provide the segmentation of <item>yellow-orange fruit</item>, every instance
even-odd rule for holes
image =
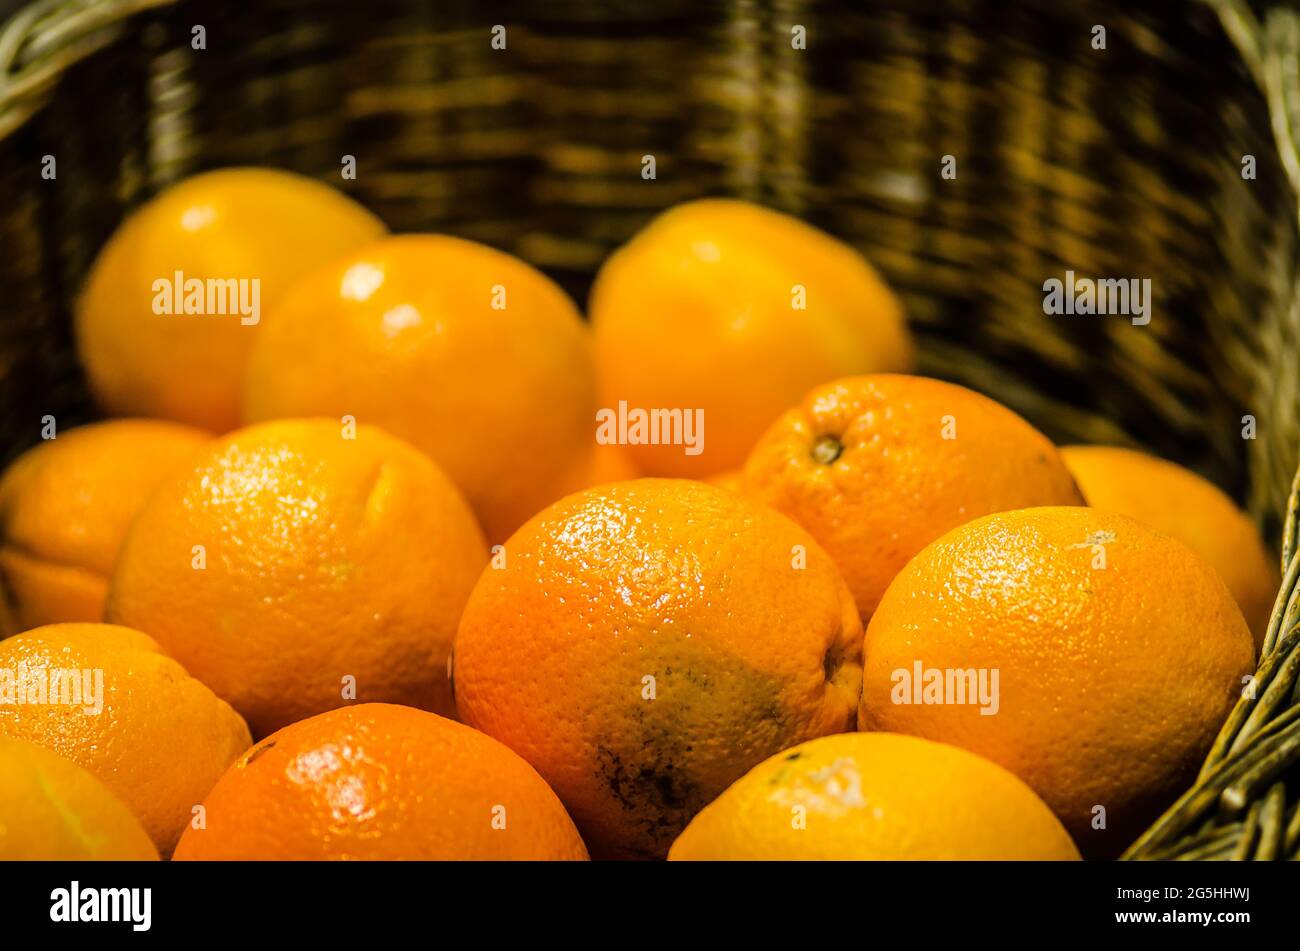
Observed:
[[[748,769],[780,749],[816,736],[851,729],[860,685],[861,627],[850,595],[827,555],[793,521],[730,492],[696,481],[643,479],[602,486],[564,498],[532,519],[504,545],[504,564],[484,571],[465,609],[455,647],[454,670],[458,709],[465,721],[502,741],[534,765],[565,803],[595,856],[661,858],[690,817]]]
[[[532,767],[500,743],[468,727],[430,713],[396,705],[364,704],[325,713],[283,728],[233,764],[205,800],[206,826],[187,830],[176,851],[176,860],[260,860],[389,859],[460,860],[490,859],[586,860],[586,849],[559,800]]]
[[[139,819],[162,855],[169,855],[197,805],[229,764],[252,743],[247,727],[238,714],[140,631],[112,625],[71,623],[45,626],[0,641],[0,738],[24,740],[48,748],[90,772],[123,801]]]
[[[900,303],[864,258],[851,247],[792,217],[742,201],[710,199],[683,204],[661,215],[606,261],[594,285],[590,305],[604,405],[613,409],[625,400],[630,410],[703,410],[706,435],[701,454],[689,455],[673,444],[629,446],[635,462],[646,474],[699,477],[740,466],[759,434],[813,385],[850,374],[909,370],[913,351]]]
[[[141,824],[124,803],[89,772],[50,750],[24,741],[0,738],[0,861],[158,860],[158,851]]]
[[[142,511],[129,534],[110,585],[107,614],[111,620],[150,631],[164,647],[247,718],[255,737],[355,699],[399,702],[444,712],[453,710],[446,662],[462,606],[487,557],[482,536],[465,501],[445,475],[419,451],[377,428],[318,419],[281,421],[241,429],[215,442],[186,469],[163,483]]]
[[[750,770],[693,819],[670,849],[669,860],[1072,860],[1080,857],[1068,834],[1047,806],[1019,779],[1000,767],[962,749],[918,738],[887,733],[853,733],[819,738],[777,754]]]
[[[1252,521],[1220,489],[1201,477],[1173,463],[1134,450],[1100,446],[1066,446],[1060,452],[1089,505],[1131,516],[1185,543],[1216,569],[1237,601],[1255,637],[1257,651],[1261,647],[1280,582],[1279,568],[1267,551]]]
[[[249,422],[290,416],[350,414],[362,422],[375,423],[424,451],[449,474],[473,507],[489,541],[501,542],[521,523],[558,496],[575,460],[591,445],[595,428],[595,373],[588,334],[574,305],[557,285],[519,259],[480,244],[446,236],[404,235],[373,242],[300,283],[275,311],[253,354],[248,377],[245,412]]]
[[[109,414],[162,417],[220,433],[239,425],[242,384],[248,353],[266,315],[295,280],[340,254],[380,235],[386,230],[378,219],[342,194],[314,180],[272,169],[234,168],[202,173],[172,186],[138,209],[119,227],[96,258],[75,311],[77,347],[95,397]]]
[[[7,626],[0,633],[11,633],[51,623],[102,620],[109,576],[130,523],[156,485],[176,467],[196,454],[212,437],[201,430],[158,420],[118,420],[73,428],[27,451],[0,477],[0,578],[9,608]]]
[[[1086,856],[1115,855],[1188,785],[1254,666],[1251,635],[1234,601],[1214,570],[1184,544],[1123,515],[1082,507],[1045,507],[990,515],[953,530],[913,558],[888,588],[867,629],[860,728],[913,734],[963,747],[998,763],[1023,779],[1056,812]]]
[[[572,469],[570,475],[556,495],[557,499],[574,492],[613,482],[635,479],[641,475],[624,448],[620,445],[595,443],[590,451],[582,455]]]
[[[1084,504],[1066,468],[1050,441],[1012,411],[964,387],[925,378],[902,375],[877,375],[839,380],[811,390],[799,406],[787,412],[760,438],[744,468],[745,490],[803,525],[832,555],[851,588],[864,621],[870,618],[886,587],[913,555],[950,529],[985,514],[1034,506]]]
[[[744,485],[743,470],[728,470],[713,475],[704,480],[712,484],[733,491],[744,492]]]

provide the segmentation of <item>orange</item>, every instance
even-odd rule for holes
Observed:
[[[454,677],[458,708],[464,721],[500,740],[533,764],[565,803],[595,856],[659,858],[693,815],[748,769],[780,749],[816,736],[851,729],[860,686],[861,630],[851,597],[829,558],[806,533],[782,516],[723,489],[695,481],[646,479],[611,484],[566,497],[532,519],[504,545],[504,561],[484,571],[466,607],[455,646]]]
[[[709,476],[706,481],[714,485],[738,492],[744,491],[743,470],[729,470]]]
[[[604,405],[615,409],[624,400],[630,409],[703,410],[706,437],[701,454],[688,456],[679,445],[636,445],[629,447],[636,463],[646,474],[699,477],[742,465],[751,446],[776,417],[816,384],[851,374],[910,369],[913,350],[900,303],[864,258],[849,246],[792,217],[741,201],[710,199],[683,204],[659,216],[604,263],[593,288],[590,305]]]
[[[407,235],[372,243],[300,283],[276,310],[253,354],[248,377],[246,411],[249,422],[289,416],[352,414],[362,422],[375,423],[423,450],[449,474],[471,503],[490,542],[501,541],[530,516],[563,493],[561,486],[576,460],[591,447],[595,428],[595,386],[588,334],[575,307],[559,287],[522,261],[483,245],[447,236]]]
[[[231,762],[251,744],[248,728],[236,712],[161,650],[155,640],[136,630],[105,624],[57,624],[38,628],[0,641],[0,737],[23,740],[46,747],[93,774],[134,812],[163,856],[171,852],[193,810]]]
[[[401,702],[451,712],[447,657],[462,607],[487,557],[482,536],[462,496],[436,466],[414,448],[378,429],[318,419],[283,421],[245,428],[216,441],[186,470],[163,483],[133,525],[110,584],[108,618],[149,631],[170,652],[246,717],[256,737],[354,699]]]
[[[102,620],[108,579],[130,523],[158,481],[205,445],[210,436],[202,431],[167,422],[147,420],[121,420],[73,428],[27,451],[0,477],[0,574],[12,617],[6,634],[49,623]]]
[[[0,739],[0,861],[158,860],[158,850],[130,810],[94,776],[72,762],[39,746],[18,740]]]
[[[563,806],[533,768],[499,742],[454,721],[407,707],[384,704],[364,704],[322,714],[281,729],[234,764],[206,798],[203,821],[190,824],[176,852],[177,860],[472,859],[583,860],[588,854]]]
[[[1203,478],[1171,462],[1132,450],[1099,446],[1067,446],[1060,451],[1089,505],[1130,516],[1184,542],[1216,569],[1234,596],[1254,634],[1257,652],[1263,642],[1280,581],[1279,569],[1268,553],[1252,521],[1221,490]]]
[[[669,860],[1067,860],[1080,858],[1068,834],[1045,804],[1012,773],[964,750],[914,737],[886,733],[855,733],[819,738],[779,753],[753,768],[692,820],[670,849]]]
[[[969,749],[1018,774],[1056,812],[1086,856],[1113,855],[1188,785],[1254,666],[1251,635],[1231,595],[1211,567],[1185,545],[1128,517],[1085,507],[1045,507],[990,515],[955,529],[919,553],[892,582],[867,628],[860,728],[914,734]]]
[[[623,446],[615,444],[601,444],[597,443],[587,452],[581,455],[555,497],[557,499],[577,491],[613,482],[630,480],[641,476]]]
[[[234,168],[200,174],[172,186],[141,207],[118,228],[95,260],[75,313],[76,342],[93,393],[108,414],[164,417],[220,433],[239,425],[242,380],[248,353],[265,316],[293,281],[311,269],[385,232],[382,222],[344,195],[314,180],[271,169]],[[199,289],[191,301],[201,313],[184,313],[185,291]],[[228,295],[223,305],[217,289]]]
[[[587,488],[611,482],[635,479],[641,475],[624,446],[612,444],[596,444],[586,460],[586,484],[581,488]]]
[[[744,468],[745,489],[803,525],[831,554],[849,584],[865,622],[869,619],[887,585],[913,555],[951,528],[987,513],[1041,505],[1084,504],[1064,464],[1048,439],[1007,408],[966,388],[940,381],[904,375],[879,375],[838,380],[811,390],[800,405],[784,414],[758,442]]]

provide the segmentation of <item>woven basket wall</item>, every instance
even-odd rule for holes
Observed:
[[[1241,499],[1281,548],[1287,575],[1255,701],[1242,701],[1198,789],[1152,832],[1139,854],[1286,855],[1300,847],[1300,777],[1281,783],[1300,754],[1294,544],[1280,542],[1300,446],[1300,303],[1296,298],[1300,16],[1290,8],[1188,0],[878,0],[862,3],[557,0],[507,3],[290,0],[65,0],[24,6],[0,33],[0,462],[35,442],[45,413],[66,425],[94,416],[71,344],[70,306],[94,254],[125,213],[164,186],[201,169],[234,164],[274,165],[317,176],[354,196],[399,230],[442,230],[494,244],[541,266],[582,301],[599,262],[659,210],[700,194],[734,194],[795,213],[859,246],[905,297],[921,344],[921,372],[962,382],[1006,402],[1058,441],[1135,444],[1198,469]],[[1042,282],[1071,268],[1081,275],[1152,279],[1152,322],[1044,316]],[[356,181],[339,177],[342,155],[357,156]],[[490,48],[493,25],[507,26],[507,50]],[[791,49],[790,29],[806,26],[808,50]],[[656,156],[658,179],[641,179],[642,155]],[[41,179],[43,155],[58,159],[57,180]],[[943,156],[957,158],[957,180],[940,179]],[[206,27],[207,49],[191,49],[193,26]],[[1106,26],[1106,50],[1092,48],[1093,25]],[[1245,155],[1255,157],[1256,178],[1242,178]],[[1242,438],[1245,415],[1256,419],[1255,439]]]

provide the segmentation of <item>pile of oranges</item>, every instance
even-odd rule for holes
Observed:
[[[202,174],[164,192],[124,222],[97,258],[76,308],[76,338],[89,385],[109,420],[64,430],[53,420],[0,481],[0,858],[355,859],[811,858],[1058,859],[1114,856],[1185,787],[1254,668],[1279,576],[1249,520],[1220,491],[1184,469],[1125,448],[1058,447],[1008,408],[960,386],[912,375],[913,348],[900,302],[854,250],[799,221],[740,201],[697,201],[662,214],[604,265],[585,320],[558,286],[519,259],[473,242],[438,235],[390,235],[375,217],[327,186],[278,171],[235,169]]]

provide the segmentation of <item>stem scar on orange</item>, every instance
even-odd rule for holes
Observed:
[[[735,200],[709,199],[684,203],[659,215],[604,263],[593,286],[590,307],[604,407],[702,411],[708,432],[702,453],[690,455],[676,445],[639,444],[628,447],[635,464],[648,475],[698,478],[739,467],[763,430],[813,385],[850,374],[910,370],[913,349],[901,303],[870,264],[853,248],[801,220],[761,206]]]
[[[746,491],[802,524],[836,560],[856,599],[864,622],[869,620],[885,588],[913,555],[950,529],[985,514],[1037,505],[1080,505],[1084,502],[1052,442],[1012,411],[965,387],[921,377],[884,374],[843,379],[817,387],[772,425],[752,450],[742,475]]]

